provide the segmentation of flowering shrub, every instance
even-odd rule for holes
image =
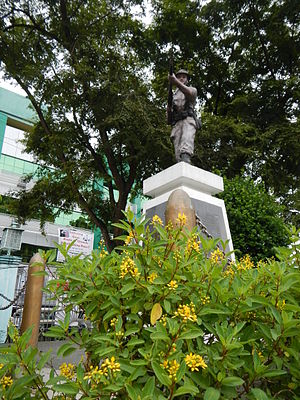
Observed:
[[[80,346],[86,356],[76,365],[64,363],[57,372],[53,370],[46,377],[43,371],[49,357],[48,353],[38,357],[37,350],[25,347],[30,331],[20,337],[13,325],[8,330],[13,342],[11,346],[0,349],[0,399],[130,399],[134,400],[193,399],[215,400],[222,399],[300,399],[299,342],[300,331],[299,314],[299,248],[295,245],[299,233],[293,231],[294,243],[291,248],[278,249],[278,258],[256,265],[247,256],[233,264],[217,245],[217,240],[204,240],[195,231],[188,233],[185,229],[185,215],[179,215],[176,227],[163,227],[160,218],[154,217],[150,225],[140,220],[134,222],[132,213],[127,212],[127,221],[117,225],[127,233],[123,237],[124,245],[109,255],[104,251],[95,252],[88,258],[69,257],[66,248],[59,247],[66,259],[65,265],[57,265],[57,278],[49,281],[47,291],[66,305],[66,319],[48,331],[47,336],[68,340],[58,351],[58,355],[67,355]],[[76,306],[84,312],[88,327],[80,331],[69,327],[69,311]],[[48,265],[54,265],[54,256],[51,252],[46,254]]]

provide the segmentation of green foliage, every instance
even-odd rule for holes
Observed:
[[[299,232],[293,231],[293,247],[277,249],[279,261],[271,260],[254,265],[249,258],[228,264],[227,257],[216,245],[217,241],[204,239],[195,232],[189,233],[184,229],[184,218],[176,228],[162,226],[158,217],[149,224],[140,220],[134,222],[132,213],[127,213],[128,221],[117,224],[128,234],[122,237],[125,244],[109,255],[104,251],[94,252],[89,258],[68,257],[66,247],[59,248],[66,257],[66,264],[57,266],[57,278],[48,283],[47,291],[64,303],[67,311],[65,320],[48,331],[47,336],[70,340],[57,350],[60,355],[70,354],[77,345],[85,351],[84,359],[76,365],[63,364],[58,372],[53,370],[46,376],[42,370],[48,358],[47,354],[38,359],[36,350],[25,347],[31,332],[29,330],[20,338],[13,327],[8,330],[14,344],[0,350],[0,381],[0,396],[8,400],[36,398],[77,399],[130,399],[134,400],[193,399],[218,400],[239,399],[272,399],[286,400],[300,398],[299,350],[299,302],[300,286],[299,263]],[[69,311],[76,305],[84,312],[88,327],[79,332],[76,328],[69,328]],[[53,265],[53,257],[49,251],[46,255],[48,265]],[[3,376],[13,379],[4,389]]]
[[[276,255],[274,247],[287,245],[289,241],[289,237],[287,228],[282,217],[283,207],[278,204],[273,196],[269,195],[265,189],[263,184],[256,184],[249,178],[236,177],[230,180],[225,178],[224,185],[224,191],[218,196],[224,200],[229,221],[234,248],[242,254],[249,254],[253,260],[257,262],[262,259],[269,258]]]
[[[159,102],[153,98],[150,85],[146,82],[144,70],[147,65],[140,57],[135,37],[143,38],[143,24],[133,15],[132,8],[140,4],[140,0],[100,2],[94,0],[66,2],[9,0],[0,5],[0,22],[1,45],[0,49],[1,67],[7,77],[14,78],[25,91],[37,115],[37,121],[33,131],[27,133],[25,140],[26,150],[36,158],[40,166],[34,176],[35,184],[32,190],[18,192],[18,202],[14,202],[14,211],[22,222],[37,215],[42,223],[56,216],[60,212],[73,211],[77,205],[87,214],[91,223],[99,228],[110,252],[116,243],[110,237],[120,235],[118,228],[111,228],[111,222],[117,222],[126,208],[129,195],[134,186],[140,189],[142,180],[170,162],[170,151],[164,113]]]
[[[71,221],[70,220],[70,225],[75,227],[79,227],[87,229],[93,229],[93,226],[86,217],[82,216],[81,216],[75,220]]]

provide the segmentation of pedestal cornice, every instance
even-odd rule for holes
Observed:
[[[220,176],[191,165],[184,162],[180,162],[153,176],[147,179],[143,183],[143,194],[152,197],[162,196],[163,194],[174,190],[180,187],[184,187],[192,189],[209,195],[213,195],[222,192],[224,189],[223,180]]]

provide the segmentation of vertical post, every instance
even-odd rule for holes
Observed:
[[[26,288],[23,313],[21,327],[21,333],[24,333],[27,329],[33,325],[32,334],[28,344],[35,348],[37,345],[39,333],[40,320],[42,301],[42,290],[44,283],[44,276],[34,276],[34,273],[45,270],[45,262],[41,256],[37,252],[31,259],[29,264],[27,281],[26,284]]]

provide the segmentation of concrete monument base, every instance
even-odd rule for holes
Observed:
[[[227,251],[233,251],[233,246],[224,201],[212,196],[224,190],[223,179],[219,176],[196,167],[184,162],[180,162],[153,176],[147,179],[143,183],[143,194],[153,198],[145,202],[144,207],[144,213],[147,218],[151,218],[156,214],[165,222],[165,214],[166,204],[171,193],[177,189],[181,189],[185,191],[191,199],[192,204],[202,224],[206,227],[209,234],[216,238],[220,238],[224,241],[229,239]]]

